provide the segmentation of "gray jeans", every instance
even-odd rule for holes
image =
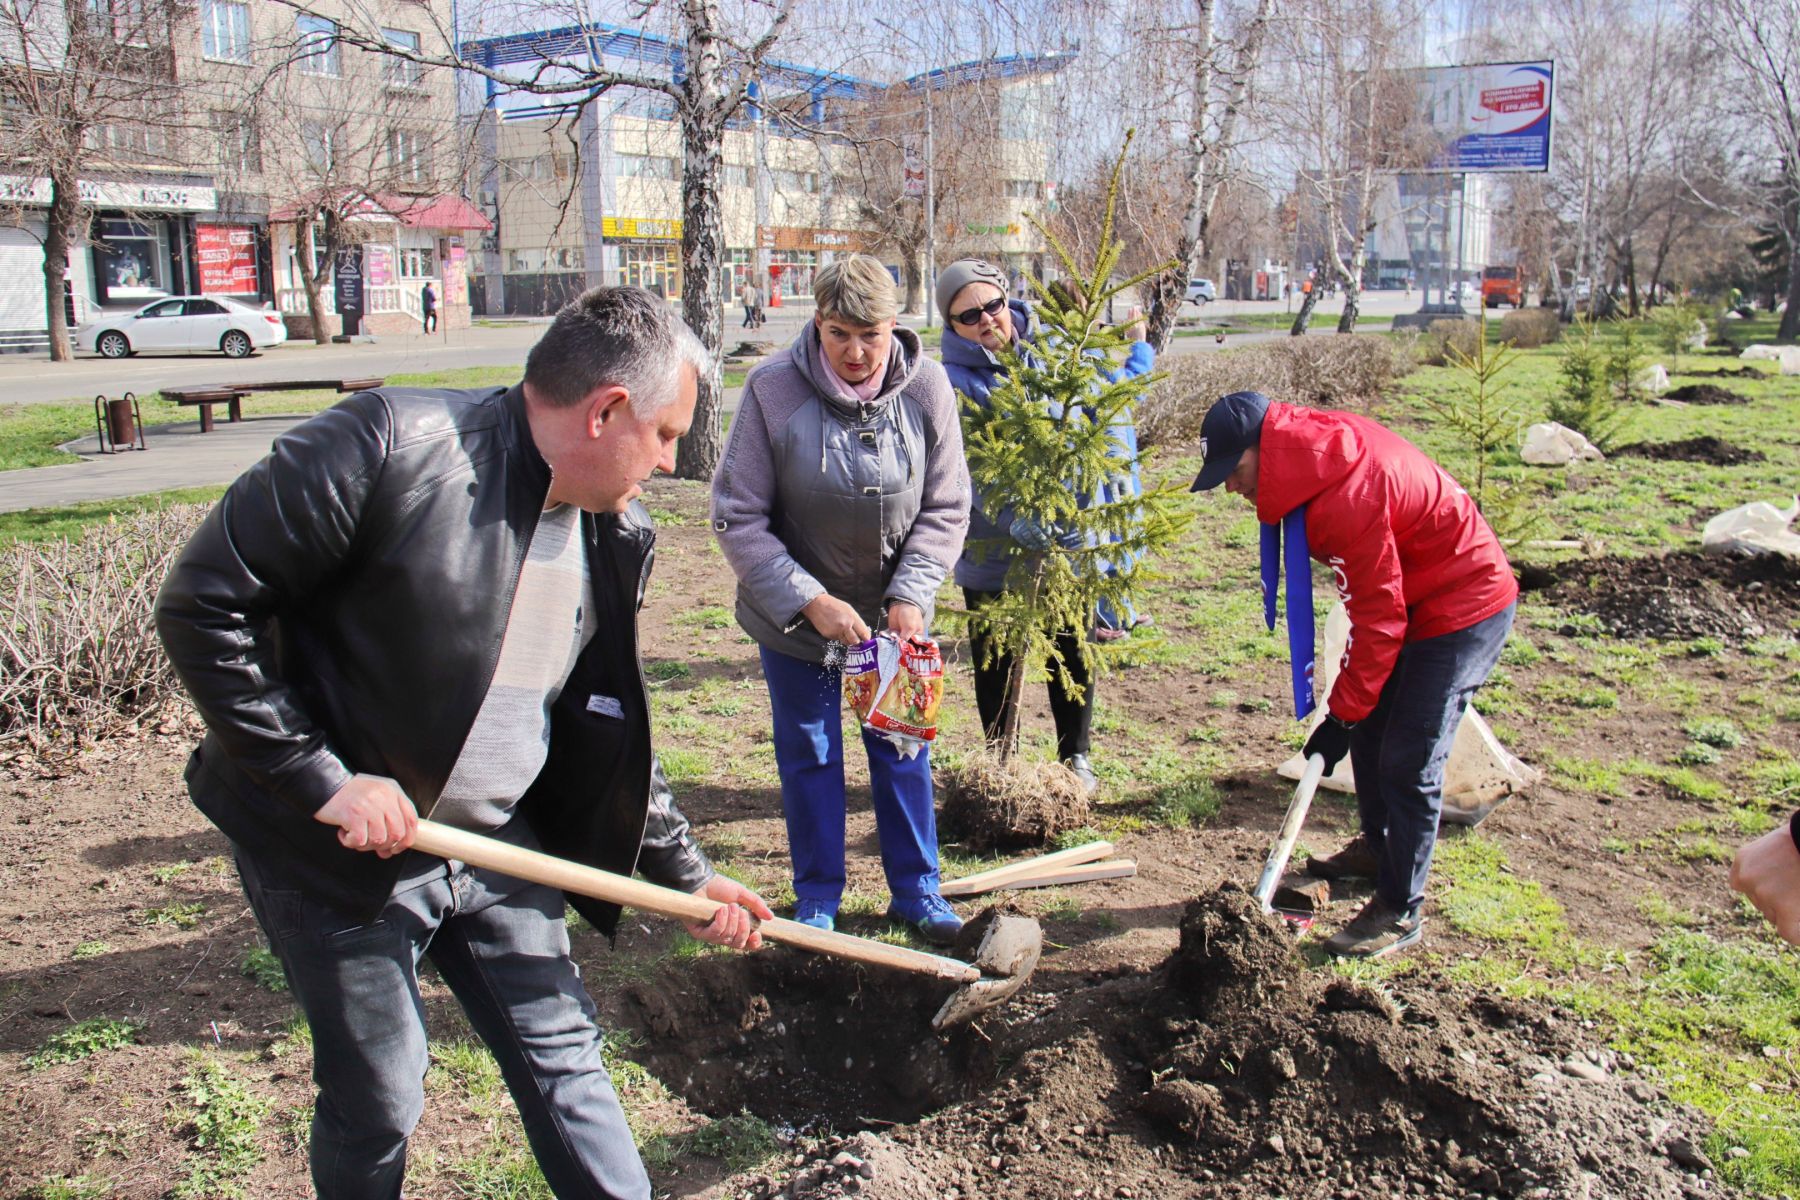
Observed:
[[[562,892],[464,866],[397,893],[374,922],[362,926],[285,884],[239,849],[237,858],[247,897],[281,961],[312,1032],[317,1096],[310,1147],[313,1182],[320,1200],[398,1200],[409,1137],[423,1111],[427,1051],[425,1014],[416,977],[420,958],[429,956],[498,1063],[545,1178],[559,1199],[649,1200],[650,1185],[604,1063],[594,1009],[569,950]]]
[[[1445,768],[1457,728],[1472,697],[1498,661],[1514,620],[1516,603],[1466,629],[1404,645],[1374,710],[1352,730],[1350,751],[1362,831],[1380,859],[1375,892],[1392,908],[1414,914],[1423,902],[1425,884],[1437,836]]]

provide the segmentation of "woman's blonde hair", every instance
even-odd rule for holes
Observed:
[[[874,326],[897,316],[898,306],[893,279],[886,267],[876,258],[861,254],[851,254],[836,259],[816,275],[813,291],[818,316],[822,319],[840,319],[853,325]]]

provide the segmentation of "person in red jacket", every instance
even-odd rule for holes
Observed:
[[[1340,956],[1382,956],[1419,940],[1425,883],[1437,833],[1445,765],[1461,716],[1497,661],[1513,622],[1518,588],[1506,556],[1466,490],[1412,444],[1369,418],[1272,402],[1256,392],[1227,394],[1210,409],[1202,423],[1202,466],[1192,490],[1224,486],[1253,503],[1264,525],[1284,524],[1291,538],[1304,538],[1305,553],[1330,568],[1352,625],[1343,664],[1327,702],[1327,715],[1305,744],[1304,754],[1323,756],[1328,773],[1348,752],[1356,779],[1361,833],[1337,854],[1312,864],[1317,875],[1373,878],[1375,892],[1360,913],[1326,945]]]

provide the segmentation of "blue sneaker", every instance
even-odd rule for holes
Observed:
[[[892,897],[887,915],[890,920],[903,922],[912,925],[926,941],[936,945],[948,946],[954,943],[963,925],[963,921],[940,895],[934,893],[917,897]]]
[[[794,920],[798,923],[827,931],[834,931],[837,903],[829,901],[801,899],[796,904]]]

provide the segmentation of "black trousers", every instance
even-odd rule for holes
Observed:
[[[1080,650],[1087,631],[1062,633],[1056,636],[1057,649],[1063,656],[1071,680],[1082,688],[1079,700],[1068,693],[1054,674],[1048,684],[1048,696],[1056,732],[1058,758],[1065,760],[1074,755],[1089,753],[1095,689]],[[991,742],[997,737],[1005,695],[1013,664],[1011,656],[1002,654],[986,666],[989,640],[971,626],[976,701],[984,731]],[[1001,593],[964,588],[966,608],[971,612],[994,600]]]

